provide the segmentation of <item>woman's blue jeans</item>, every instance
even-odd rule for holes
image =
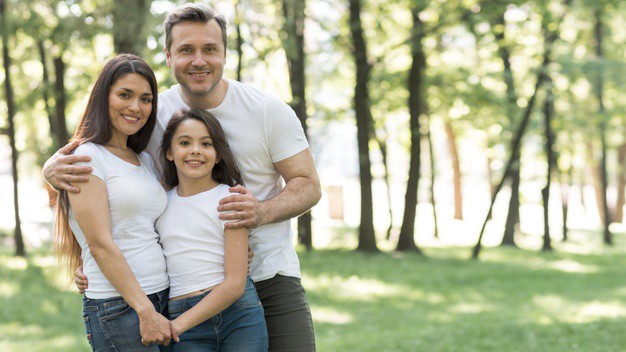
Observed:
[[[91,299],[83,297],[83,316],[87,337],[93,351],[99,352],[103,351],[148,352],[170,351],[170,347],[159,346],[155,345],[145,346],[141,343],[139,320],[137,313],[128,305],[122,297],[117,297],[105,299]],[[148,295],[148,296],[157,311],[167,317],[167,304],[169,289]]]
[[[268,338],[263,309],[252,281],[248,276],[244,295],[230,306],[220,313],[180,335],[180,342],[173,345],[173,352],[183,352],[210,351],[259,352],[268,350]],[[170,301],[168,307],[169,315],[172,320],[178,317],[201,301],[209,292],[200,295],[178,300]]]

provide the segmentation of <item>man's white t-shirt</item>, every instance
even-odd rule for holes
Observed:
[[[170,298],[177,297],[192,292],[215,286],[224,281],[224,263],[225,247],[224,220],[219,219],[217,207],[221,199],[231,194],[227,185],[220,184],[210,190],[186,197],[178,196],[177,187],[167,192],[168,198],[168,206],[156,223],[156,229],[160,236],[160,240],[166,260],[168,275],[170,279]]]
[[[77,164],[93,167],[93,175],[103,180],[107,188],[112,239],[121,251],[143,290],[147,295],[164,290],[169,286],[165,260],[161,246],[158,242],[159,237],[154,228],[154,223],[166,207],[167,197],[154,172],[154,166],[151,157],[145,152],[138,155],[139,166],[126,162],[107,150],[104,146],[92,143],[86,143],[75,148],[74,155],[87,155],[91,157],[91,162]],[[84,234],[77,222],[74,214],[70,206],[69,224],[82,250],[83,271],[90,281],[85,294],[88,298],[96,299],[117,297],[121,294],[114,288],[101,271],[90,251]]]
[[[293,156],[309,147],[300,122],[292,109],[278,98],[236,81],[227,79],[228,87],[224,100],[216,108],[208,109],[220,122],[224,130],[231,149],[241,171],[246,187],[261,201],[271,198],[278,194],[283,188],[283,179],[272,164]],[[289,220],[266,225],[251,230],[250,244],[255,253],[250,270],[250,276],[255,282],[271,278],[278,274],[295,277],[300,277],[299,261],[292,244],[292,232]],[[180,94],[179,85],[175,85],[169,89],[159,94],[157,123],[148,146],[147,151],[154,159],[160,173],[162,169],[159,160],[159,149],[164,130],[175,111],[189,108],[184,102]]]

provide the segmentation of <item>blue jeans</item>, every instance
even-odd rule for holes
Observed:
[[[222,312],[185,332],[180,337],[180,342],[173,345],[173,352],[220,351],[253,352],[268,351],[268,338],[263,309],[251,279],[248,276],[244,295]],[[183,299],[170,301],[168,305],[169,315],[172,320],[176,318],[199,303],[209,292],[204,292],[203,294]]]
[[[83,297],[83,316],[87,337],[93,351],[98,352],[102,351],[147,352],[170,351],[170,347],[153,345],[144,346],[141,342],[139,319],[137,314],[125,301],[122,297],[118,297],[103,299],[92,299]],[[156,310],[167,317],[167,302],[169,289],[148,295]]]

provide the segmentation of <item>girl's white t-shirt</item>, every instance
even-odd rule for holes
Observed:
[[[154,224],[165,208],[167,200],[166,193],[158,181],[151,156],[144,152],[138,155],[139,166],[127,162],[114,155],[103,146],[92,143],[85,143],[74,150],[74,155],[87,155],[91,157],[91,162],[79,164],[93,167],[92,174],[105,182],[107,188],[112,236],[145,293],[150,294],[166,289],[169,284],[163,252],[158,241],[159,237],[154,228]],[[77,222],[70,206],[69,224],[82,249],[83,271],[90,282],[85,294],[89,298],[102,299],[120,296],[119,292],[114,288],[101,271],[90,251],[84,234]]]
[[[227,185],[221,184],[209,190],[192,196],[182,197],[177,194],[177,187],[167,192],[168,204],[166,209],[156,223],[156,227],[166,260],[170,284],[170,297],[175,297],[217,285],[224,281],[224,258],[225,248],[224,221],[218,218],[217,206],[220,200],[230,194]]]

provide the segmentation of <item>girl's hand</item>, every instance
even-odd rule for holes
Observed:
[[[87,278],[84,274],[82,265],[75,270],[75,273],[74,282],[80,294],[84,294],[86,290],[88,287],[88,282]]]

